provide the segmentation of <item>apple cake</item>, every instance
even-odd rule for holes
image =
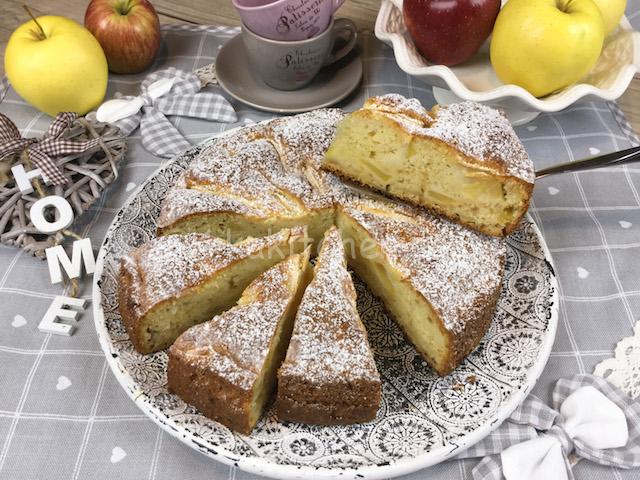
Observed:
[[[490,235],[505,236],[514,230],[527,210],[534,185],[534,170],[530,159],[506,117],[499,111],[477,103],[467,102],[444,106],[436,106],[429,112],[416,100],[392,94],[368,99],[363,108],[345,117],[338,126],[335,137],[322,162],[322,167],[341,176],[389,195],[425,207],[450,219]]]
[[[277,371],[286,353],[298,305],[311,275],[308,247],[303,253],[292,255],[260,275],[245,289],[236,306],[206,322],[192,327],[178,337],[169,350],[167,373],[169,391],[178,395],[185,401],[197,407],[202,414],[246,435],[250,433],[262,414],[275,388]]]
[[[454,370],[479,343],[490,324],[501,289],[506,252],[506,242],[503,238],[488,236],[411,206],[382,198],[358,198],[344,203],[339,207],[337,222],[343,237],[350,247],[347,251],[348,262],[374,294],[380,298],[402,329],[409,340],[438,374],[445,375]]]
[[[512,230],[525,211],[534,178],[531,164],[509,124],[498,112],[475,104],[452,105],[427,112],[416,101],[393,95],[370,99],[362,110],[348,116],[336,109],[320,110],[243,127],[200,149],[162,201],[157,238],[123,258],[119,291],[121,314],[135,348],[144,353],[166,348],[184,331],[232,307],[251,280],[291,254],[304,251],[302,228],[306,228],[315,250],[328,231],[324,254],[342,258],[343,253],[335,251],[340,234],[345,241],[347,262],[384,303],[412,343],[437,373],[443,376],[455,368],[478,344],[490,322],[500,293],[506,246],[503,235]],[[324,391],[316,389],[314,367],[294,373],[293,361],[302,345],[303,334],[313,335],[311,320],[314,304],[302,302],[299,324],[310,330],[295,335],[282,369],[282,385],[278,405],[285,418],[317,422],[363,421],[375,413],[377,378],[364,331],[353,306],[353,290],[343,262],[319,261],[307,298],[328,297],[318,311],[325,312],[325,306],[341,302],[342,311],[328,311],[315,320],[318,325],[332,325],[354,312],[353,321],[341,323],[359,340],[370,377],[357,386],[363,393],[357,403],[338,380]],[[342,179],[351,173],[340,170],[352,157],[355,170],[364,156],[372,159],[362,171],[377,170],[379,177],[410,178],[411,182],[389,182],[395,189],[381,188],[388,194],[402,196],[396,188],[422,188],[441,203],[430,211],[410,203],[422,203],[418,196],[406,202]],[[341,332],[329,332],[327,349],[350,345]],[[338,370],[350,356],[332,357]],[[378,188],[376,181],[359,178],[360,183]],[[442,212],[456,221],[447,220],[435,212]],[[418,162],[419,151],[429,152]],[[316,358],[318,365],[329,360]]]
[[[259,238],[249,238],[235,244],[231,244],[219,238],[202,233],[176,234],[157,238],[135,249],[121,259],[119,289],[118,294],[120,313],[134,347],[141,353],[149,353],[169,347],[180,334],[192,326],[211,319],[214,315],[226,310],[235,304],[242,292],[254,278],[291,254],[303,252],[307,240],[304,227],[283,230],[273,235]]]
[[[284,420],[316,424],[349,424],[369,421],[374,418],[380,404],[381,392],[380,378],[368,342],[367,333],[360,319],[356,306],[356,294],[351,277],[346,267],[345,252],[339,230],[334,226],[329,229],[323,239],[313,272],[313,277],[303,296],[296,315],[293,332],[285,360],[279,370],[276,409],[278,417]]]
[[[189,165],[183,175],[170,191],[163,202],[158,223],[158,234],[201,232],[215,235],[233,242],[248,236],[262,236],[295,226],[306,226],[310,237],[316,246],[326,230],[333,224],[334,214],[333,201],[329,187],[324,183],[327,175],[312,166],[319,164],[333,136],[335,125],[344,115],[338,109],[316,111],[296,116],[294,122],[289,118],[277,119],[267,123],[243,128],[219,139],[212,145],[204,149]]]

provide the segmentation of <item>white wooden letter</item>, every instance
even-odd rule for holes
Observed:
[[[64,323],[58,322],[58,319],[61,319],[77,321],[78,311],[71,310],[63,307],[73,307],[83,311],[86,301],[85,299],[62,296],[56,296],[38,326],[39,331],[47,333],[70,336],[74,330],[74,326]]]
[[[74,221],[74,216],[72,208],[68,201],[61,196],[51,195],[38,200],[33,204],[30,210],[30,218],[36,229],[45,234],[51,234],[68,227]],[[56,209],[58,213],[58,219],[53,222],[49,222],[44,216],[44,210],[48,207],[52,207]]]
[[[21,192],[24,194],[29,194],[34,191],[31,180],[39,176],[43,179],[46,184],[50,183],[49,179],[46,176],[39,168],[34,169],[28,172],[26,172],[23,165],[19,164],[11,168],[16,184]]]
[[[81,239],[73,242],[71,261],[61,245],[50,247],[45,250],[51,281],[54,285],[62,281],[62,268],[65,271],[70,279],[80,277],[83,263],[87,274],[92,274],[95,270],[95,259],[90,238]]]

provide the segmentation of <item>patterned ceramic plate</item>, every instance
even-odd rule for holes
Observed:
[[[382,379],[383,399],[377,418],[370,423],[348,426],[320,427],[278,421],[272,411],[265,415],[250,436],[239,435],[199,414],[197,410],[166,391],[166,372],[167,356],[165,351],[143,356],[134,350],[119,316],[116,292],[118,261],[123,254],[154,237],[161,202],[167,190],[206,143],[190,150],[156,173],[134,193],[117,215],[106,236],[100,252],[94,280],[93,302],[96,326],[102,348],[118,381],[137,405],[160,426],[186,444],[212,458],[251,472],[279,478],[386,478],[408,473],[452,457],[484,437],[512,412],[533,386],[545,365],[554,339],[557,322],[557,284],[549,253],[537,227],[527,218],[509,239],[505,278],[499,303],[490,328],[480,345],[455,372],[444,378],[437,377],[404,338],[398,327],[361,281],[355,279],[359,311],[366,326]]]

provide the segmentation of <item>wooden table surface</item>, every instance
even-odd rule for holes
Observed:
[[[238,25],[239,19],[232,5],[230,0],[151,0],[159,14],[162,23],[185,23]],[[4,72],[3,62],[5,46],[12,31],[28,19],[22,7],[23,2],[18,0],[3,1],[0,17],[0,75]],[[88,0],[39,0],[28,5],[36,15],[50,14],[66,16],[82,22]],[[359,28],[366,28],[372,30],[379,6],[380,0],[346,0],[344,4],[340,9],[340,16],[347,17],[355,21]],[[618,101],[627,118],[632,125],[636,132],[640,134],[640,76],[636,75],[628,90]]]

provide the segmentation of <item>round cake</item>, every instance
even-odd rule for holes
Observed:
[[[490,324],[501,289],[506,253],[506,239],[484,234],[399,200],[395,200],[356,186],[321,168],[322,161],[345,114],[338,109],[324,109],[242,128],[220,138],[201,151],[166,195],[161,207],[157,233],[161,237],[201,234],[243,244],[255,237],[270,237],[282,231],[304,227],[314,257],[326,232],[334,225],[342,238],[348,264],[379,298],[427,363],[440,375],[449,374],[478,345]],[[128,303],[139,301],[134,296],[143,288],[127,286]],[[512,131],[502,137],[511,142],[519,141]],[[518,156],[511,160],[520,167],[523,157]],[[188,242],[176,242],[188,249]],[[511,150],[521,151],[519,144]],[[337,278],[323,281],[342,281]],[[176,337],[183,332],[173,331]]]

